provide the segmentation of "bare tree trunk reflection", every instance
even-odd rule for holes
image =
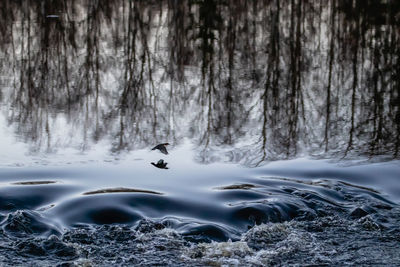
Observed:
[[[269,160],[287,158],[310,154],[319,157],[328,157],[333,155],[358,156],[393,155],[399,158],[400,140],[400,76],[399,23],[400,5],[398,1],[286,0],[263,1],[251,0],[225,2],[216,0],[192,1],[98,1],[81,0],[65,1],[17,1],[5,0],[0,2],[0,83],[0,99],[5,106],[7,121],[21,141],[30,143],[33,151],[42,149],[52,151],[64,146],[88,148],[102,140],[110,140],[110,153],[116,153],[144,147],[155,142],[182,142],[184,136],[197,145],[196,158],[203,162],[211,162],[219,158],[251,165],[259,165]],[[64,134],[75,138],[60,137],[59,122],[66,129]]]
[[[335,31],[336,9],[336,0],[333,0],[331,4],[331,12],[330,16],[331,16],[330,22],[331,26],[330,33],[330,38],[329,59],[328,82],[327,88],[326,107],[325,130],[324,138],[325,144],[325,152],[329,151],[328,150],[329,144],[329,134],[330,124],[331,102],[331,87],[332,81],[333,63],[334,57],[335,41]]]
[[[356,22],[351,24],[352,28],[351,27],[353,37],[351,47],[353,53],[352,62],[352,71],[353,77],[351,99],[351,116],[350,123],[349,138],[346,150],[345,151],[345,157],[349,151],[353,148],[353,140],[355,128],[355,112],[356,92],[358,84],[358,55],[360,28],[360,20],[358,16],[355,18]]]

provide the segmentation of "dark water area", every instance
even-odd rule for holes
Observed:
[[[94,1],[82,0],[60,1],[16,1],[2,0],[0,6],[0,264],[4,266],[271,266],[335,265],[400,266],[400,1],[359,0],[299,1],[293,0],[257,1]],[[169,142],[166,148],[151,150],[155,145]]]

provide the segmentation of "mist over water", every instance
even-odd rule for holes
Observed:
[[[5,1],[0,2],[0,262],[5,265],[124,265],[142,265],[202,266],[207,265],[250,266],[311,264],[320,265],[400,265],[399,227],[400,171],[400,4],[395,1],[304,1],[286,0],[264,1],[95,1],[83,0],[61,1]],[[168,155],[152,149],[155,145],[167,142]]]

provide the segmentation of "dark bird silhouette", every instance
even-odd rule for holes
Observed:
[[[154,162],[151,162],[152,165],[158,168],[163,169],[168,169],[167,164],[168,163],[163,161],[165,160],[161,159],[155,164]]]
[[[167,145],[169,145],[169,143],[161,143],[163,144],[159,144],[153,148],[151,149],[154,150],[158,149],[161,153],[166,154],[168,154],[168,152],[166,148]]]

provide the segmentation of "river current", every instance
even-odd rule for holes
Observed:
[[[400,262],[399,228],[400,214],[398,203],[400,196],[399,180],[400,167],[398,161],[379,163],[366,163],[347,166],[322,160],[300,159],[274,162],[264,166],[250,169],[222,163],[202,165],[192,163],[189,148],[184,146],[173,148],[167,158],[171,168],[167,170],[154,168],[148,161],[159,156],[153,151],[142,151],[143,158],[127,158],[116,163],[92,162],[77,165],[4,167],[0,171],[1,187],[1,260],[5,265],[17,263],[23,265],[50,265],[63,263],[83,265],[189,265],[245,265],[249,266],[307,264],[323,265],[348,264],[373,265],[395,265]]]

